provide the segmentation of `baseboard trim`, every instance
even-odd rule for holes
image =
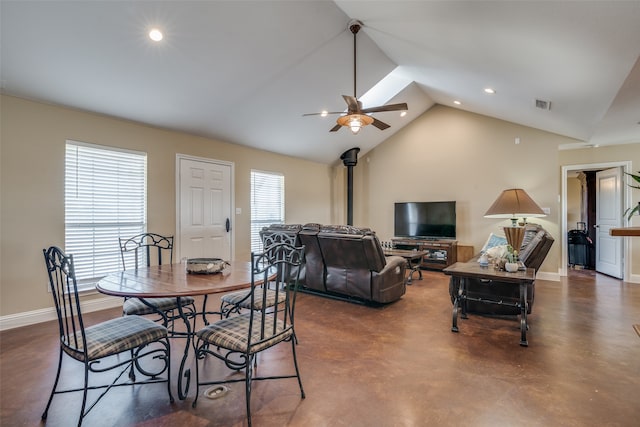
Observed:
[[[0,317],[0,331],[26,326],[52,320],[56,320],[57,316],[54,307],[19,313]],[[105,298],[94,299],[81,303],[82,310],[86,313],[117,307],[122,305],[122,298],[110,297],[103,297]]]
[[[560,273],[542,272],[538,271],[536,275],[536,279],[551,281],[560,281]]]

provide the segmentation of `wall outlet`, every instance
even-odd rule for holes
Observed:
[[[543,212],[547,215],[550,215],[551,211],[552,210],[548,207],[542,207]]]

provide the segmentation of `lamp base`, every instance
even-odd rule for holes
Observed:
[[[515,250],[519,253],[521,248],[524,237],[524,233],[525,229],[524,227],[503,227],[504,231],[508,244]]]

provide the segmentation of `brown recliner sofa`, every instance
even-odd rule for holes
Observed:
[[[526,224],[525,235],[519,253],[519,258],[527,268],[533,268],[537,272],[547,255],[554,241],[553,237],[541,226],[534,224]],[[512,284],[498,281],[475,279],[466,279],[467,293],[468,297],[495,300],[501,300],[506,303],[514,303],[519,301],[519,287]],[[467,311],[489,314],[504,315],[515,315],[520,314],[520,308],[510,305],[487,304],[474,301],[467,301]],[[532,310],[535,294],[535,281],[527,288],[528,314]],[[451,279],[449,290],[453,303],[457,291]],[[472,258],[469,262],[477,262],[481,253]]]
[[[388,303],[398,300],[406,293],[405,279],[406,259],[396,256],[385,256],[379,240],[371,229],[342,225],[298,224],[275,224],[262,229],[263,236],[269,233],[278,232],[296,235],[296,243],[305,245],[305,270],[301,279],[302,291],[324,294],[328,296],[370,303]]]

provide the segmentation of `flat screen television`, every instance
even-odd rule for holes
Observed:
[[[456,201],[439,201],[437,202],[403,202],[395,203],[394,224],[394,236],[399,237],[419,238],[434,239],[456,239]]]

